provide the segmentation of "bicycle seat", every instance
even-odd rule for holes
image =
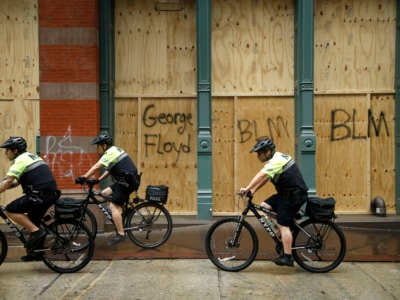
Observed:
[[[104,199],[109,201],[112,200],[112,195],[104,195],[100,194],[100,196]]]

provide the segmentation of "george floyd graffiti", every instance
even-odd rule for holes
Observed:
[[[175,162],[178,162],[182,153],[187,153],[191,152],[192,146],[192,133],[194,129],[193,116],[191,112],[167,112],[159,111],[154,104],[150,104],[145,107],[142,116],[142,123],[144,127],[143,132],[143,140],[145,156],[148,157],[150,153],[156,153],[160,155],[170,154],[171,153],[175,155]],[[164,126],[167,130],[168,134],[162,134]],[[159,130],[147,131],[145,129],[149,129],[153,128]]]

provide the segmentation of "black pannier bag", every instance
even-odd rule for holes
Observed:
[[[74,219],[79,218],[81,217],[82,209],[82,204],[81,200],[72,198],[58,198],[60,199],[56,200],[55,207],[55,217],[58,219]]]
[[[335,203],[335,199],[331,197],[324,199],[316,197],[309,197],[307,201],[306,211],[306,215],[308,215],[311,219],[320,220],[328,220],[334,217]]]
[[[164,204],[167,202],[168,196],[168,187],[163,185],[156,186],[148,185],[146,189],[146,200],[160,202]]]

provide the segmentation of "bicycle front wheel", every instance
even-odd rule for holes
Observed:
[[[245,221],[240,222],[238,218],[227,218],[218,221],[211,226],[206,235],[205,244],[207,254],[209,259],[220,269],[233,272],[242,270],[248,267],[255,259],[258,251],[258,239],[256,233],[249,223]]]
[[[305,220],[295,232],[293,238],[293,246],[292,250],[294,259],[301,267],[310,272],[319,273],[329,272],[338,266],[342,261],[345,255],[346,249],[346,241],[343,233],[337,225],[329,221],[325,221]]]
[[[125,230],[128,234],[129,238],[137,245],[144,248],[154,248],[161,245],[167,241],[171,234],[173,225],[172,223],[172,219],[168,211],[164,206],[151,202],[145,202],[133,208],[127,216],[125,226]]]
[[[83,223],[70,220],[66,220],[64,221],[55,221],[47,230],[48,232],[43,243],[43,249],[37,250],[42,253],[42,260],[52,270],[59,273],[71,273],[79,271],[89,263],[94,253],[94,242],[88,229]]]
[[[0,266],[6,257],[8,248],[7,240],[4,233],[1,230],[0,233]]]

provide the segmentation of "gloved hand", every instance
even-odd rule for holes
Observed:
[[[93,179],[89,181],[94,184],[97,184],[101,181],[97,179]]]
[[[87,179],[85,178],[87,177],[81,176],[79,178],[78,176],[75,180],[75,183],[80,184],[81,184],[85,183]]]
[[[245,197],[252,198],[253,196],[252,192],[251,191],[246,189],[247,188],[241,188],[240,191],[240,193],[243,198]]]

